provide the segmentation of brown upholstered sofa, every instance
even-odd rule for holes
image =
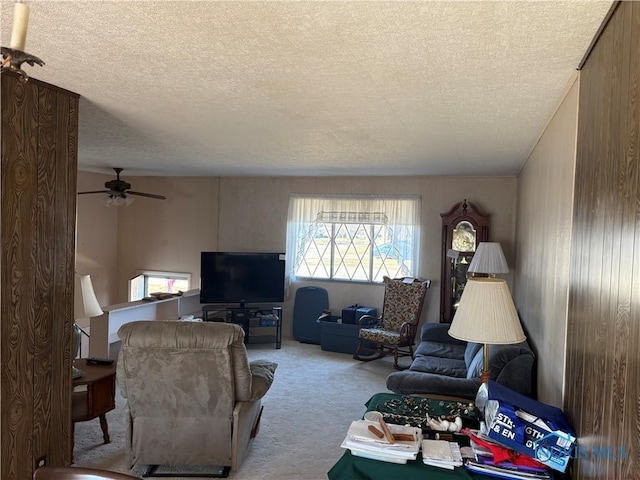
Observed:
[[[124,325],[117,331],[122,343],[117,364],[117,381],[126,400],[127,416],[127,445],[131,465],[219,465],[236,470],[246,455],[251,441],[257,432],[261,414],[261,400],[272,384],[276,364],[264,361],[249,362],[243,341],[244,335],[240,325],[210,322],[136,321]]]

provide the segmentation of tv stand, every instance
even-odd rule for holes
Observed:
[[[244,344],[250,344],[275,343],[275,349],[281,349],[282,325],[282,306],[250,306],[241,301],[240,306],[204,305],[202,308],[202,317],[203,321],[214,321],[238,324],[244,329]]]

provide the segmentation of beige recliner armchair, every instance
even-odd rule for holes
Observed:
[[[132,467],[136,465],[156,466],[217,465],[236,470],[246,456],[251,440],[257,433],[262,409],[261,399],[271,386],[277,364],[260,360],[249,363],[243,341],[244,335],[240,326],[233,324],[200,322],[153,321],[137,321],[123,325],[117,333],[122,342],[117,365],[117,381],[126,400],[127,416],[127,443]]]

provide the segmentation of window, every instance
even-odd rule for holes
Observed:
[[[190,273],[152,271],[151,271],[137,271],[138,275],[129,282],[129,301],[139,300],[140,292],[143,288],[143,296],[148,296],[153,293],[159,292],[166,293],[176,293],[189,290],[191,277]],[[142,288],[141,284],[141,278],[145,280]]]
[[[294,195],[290,199],[287,229],[287,272],[291,283],[297,278],[373,282],[381,282],[385,275],[391,277],[416,276],[418,270],[420,226],[420,196],[312,196]]]

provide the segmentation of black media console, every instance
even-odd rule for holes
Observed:
[[[275,342],[276,349],[281,349],[282,323],[282,307],[278,306],[250,306],[228,307],[214,304],[202,306],[202,317],[203,321],[212,321],[232,323],[241,325],[244,331],[244,344],[262,344]]]

